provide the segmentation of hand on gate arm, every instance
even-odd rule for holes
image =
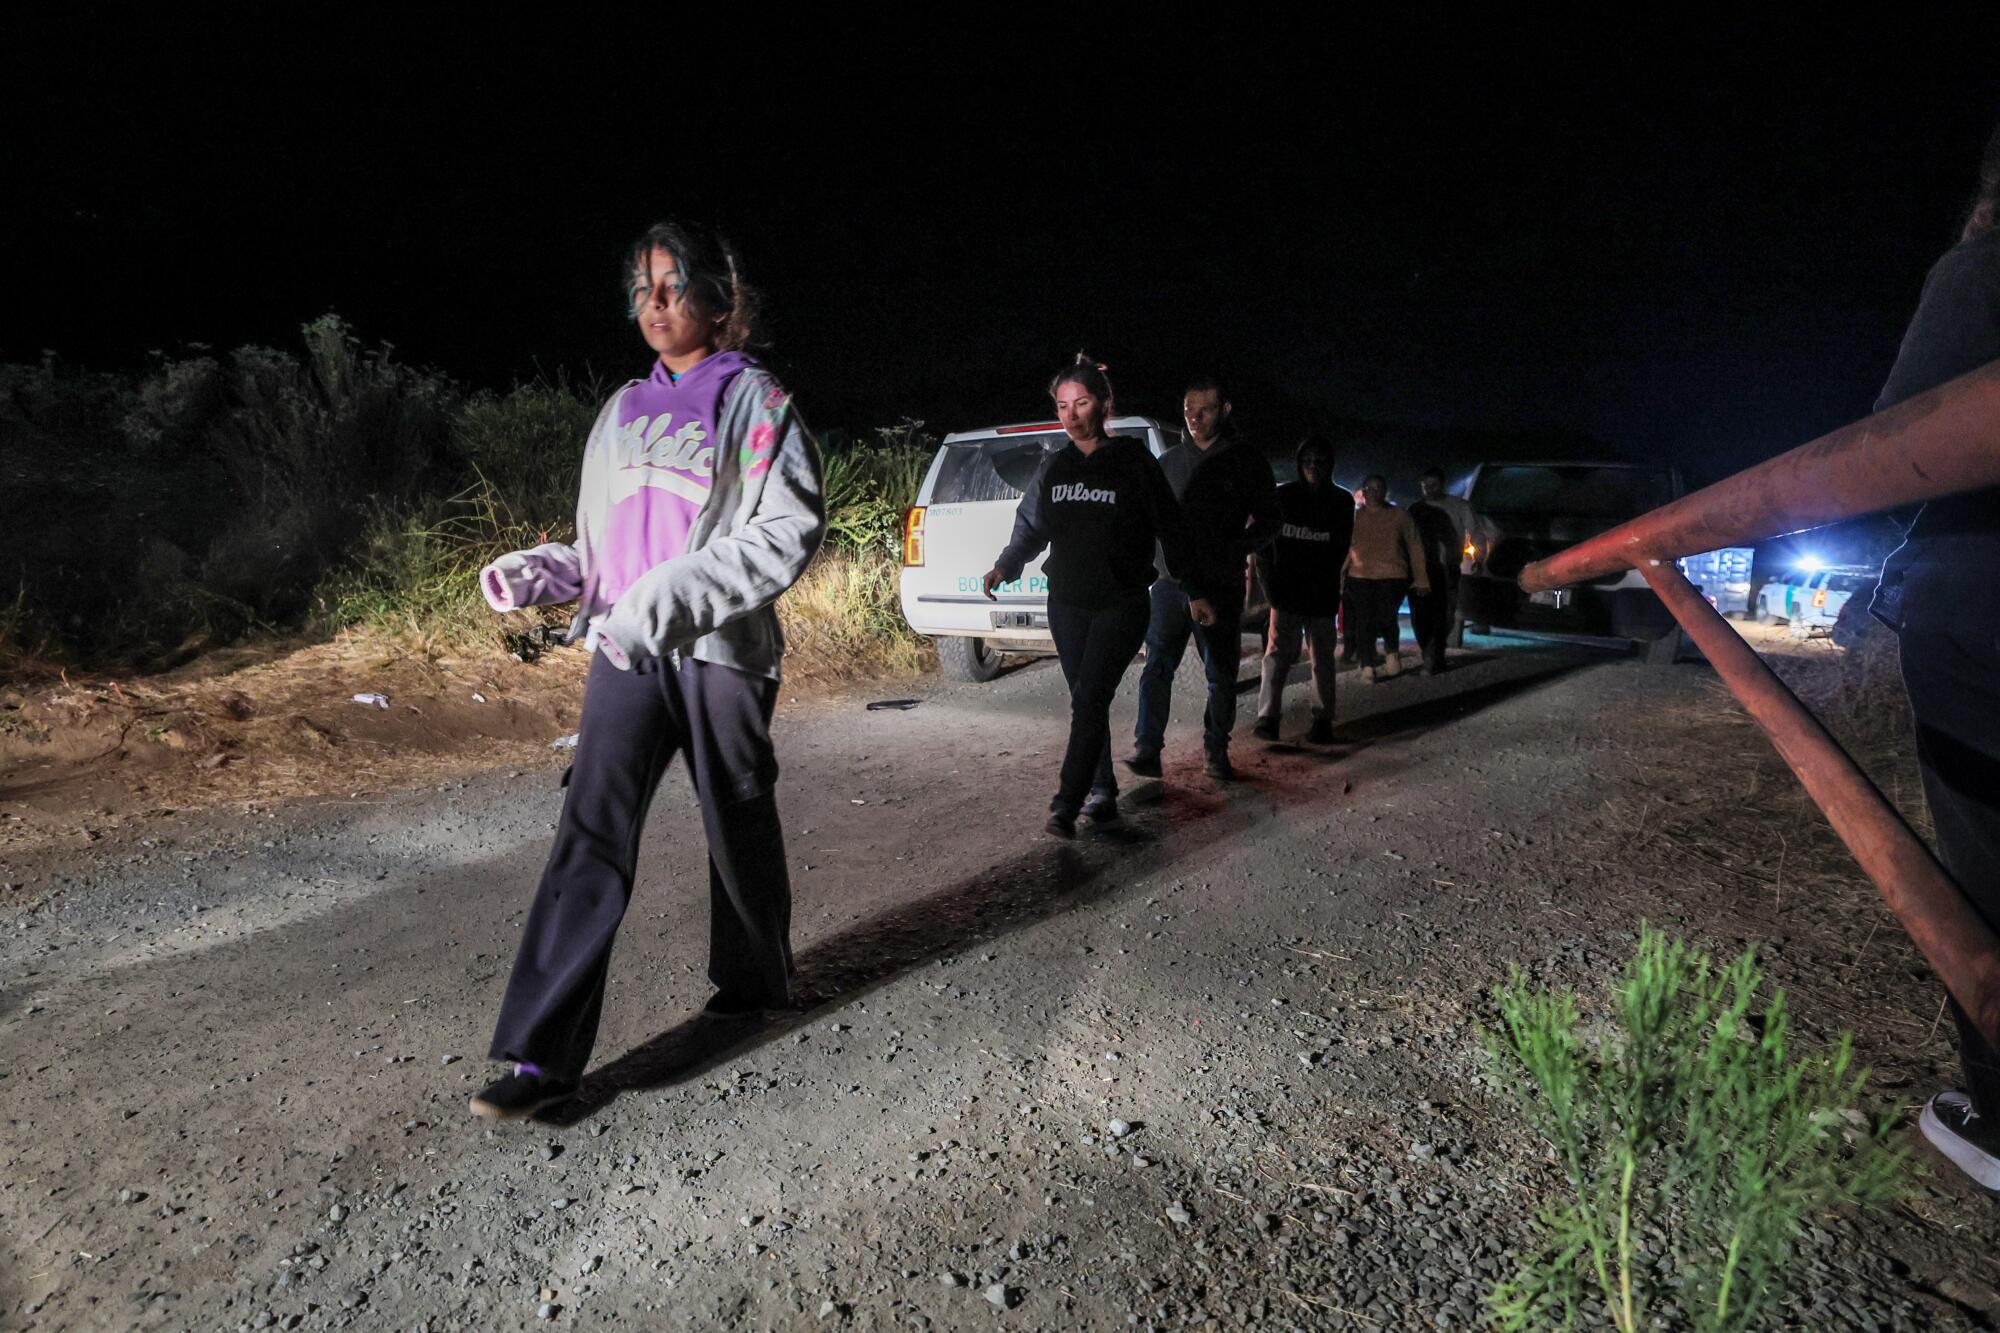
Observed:
[[[1189,607],[1190,615],[1194,622],[1203,626],[1213,625],[1215,621],[1215,614],[1212,604],[1205,598],[1190,598]]]
[[[1007,581],[1001,570],[996,567],[988,571],[983,578],[982,590],[989,601],[998,601],[994,591],[998,586]]]

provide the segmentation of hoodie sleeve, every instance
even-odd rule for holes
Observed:
[[[1412,591],[1422,594],[1429,594],[1428,563],[1426,559],[1421,536],[1414,520],[1407,511],[1400,511],[1397,529],[1397,537],[1412,570]]]
[[[601,409],[584,446],[576,514],[576,540],[574,544],[553,542],[500,556],[479,572],[479,588],[492,610],[503,613],[533,606],[565,603],[582,597],[588,580],[583,553],[591,549],[592,529],[598,521],[610,424],[619,395],[614,393]]]
[[[1246,450],[1242,466],[1246,482],[1248,518],[1241,540],[1243,553],[1249,555],[1270,546],[1275,540],[1282,526],[1274,474],[1268,460],[1259,452]]]
[[[1041,554],[1049,546],[1050,534],[1046,526],[1048,475],[1059,450],[1045,457],[1021,497],[1009,542],[996,559],[994,567],[1002,573],[1007,583],[1019,579],[1026,564]]]
[[[658,564],[628,589],[598,627],[599,637],[615,645],[611,658],[659,657],[741,617],[769,606],[802,575],[820,545],[826,527],[821,464],[817,447],[789,396],[768,373],[750,370],[739,376],[724,412],[719,449],[737,450],[733,465],[748,513],[699,548]]]
[[[1193,542],[1185,514],[1159,462],[1149,453],[1143,453],[1139,463],[1142,491],[1148,515],[1156,534],[1167,568],[1166,573],[1179,583],[1190,598],[1208,598],[1212,591],[1199,584]]]

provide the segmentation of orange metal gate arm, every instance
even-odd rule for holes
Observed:
[[[1525,568],[1519,584],[1532,593],[1636,567],[1778,749],[1952,994],[1990,1043],[2000,1047],[2000,940],[1888,802],[1805,707],[1673,565],[1680,557],[1752,542],[1881,510],[2000,485],[2000,361],[1754,467]]]

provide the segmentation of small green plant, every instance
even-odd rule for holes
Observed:
[[[828,519],[828,544],[858,553],[899,554],[903,516],[914,500],[936,448],[936,439],[923,431],[921,422],[907,420],[898,426],[878,428],[871,440],[850,442],[830,438],[823,453],[824,493]]]
[[[1610,1029],[1594,1042],[1582,1035],[1575,992],[1532,990],[1518,969],[1495,994],[1503,1023],[1485,1036],[1497,1080],[1552,1146],[1566,1173],[1570,1193],[1547,1204],[1538,1218],[1538,1245],[1491,1298],[1499,1327],[1511,1330],[1607,1323],[1625,1333],[1666,1324],[1713,1333],[1757,1327],[1782,1299],[1786,1265],[1805,1213],[1840,1203],[1883,1205],[1900,1194],[1907,1163],[1886,1122],[1871,1125],[1857,1109],[1867,1074],[1854,1070],[1847,1036],[1832,1052],[1791,1058],[1783,990],[1774,990],[1761,1018],[1752,1011],[1763,979],[1750,950],[1720,969],[1705,955],[1648,927],[1613,999]]]

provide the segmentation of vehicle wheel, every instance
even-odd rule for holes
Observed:
[[[1676,660],[1682,645],[1684,631],[1677,624],[1659,638],[1646,642],[1644,649],[1645,663],[1650,666],[1669,666]]]
[[[938,637],[937,644],[941,666],[945,675],[956,680],[981,683],[994,679],[1000,673],[1002,656],[998,649],[985,638],[953,635]]]

